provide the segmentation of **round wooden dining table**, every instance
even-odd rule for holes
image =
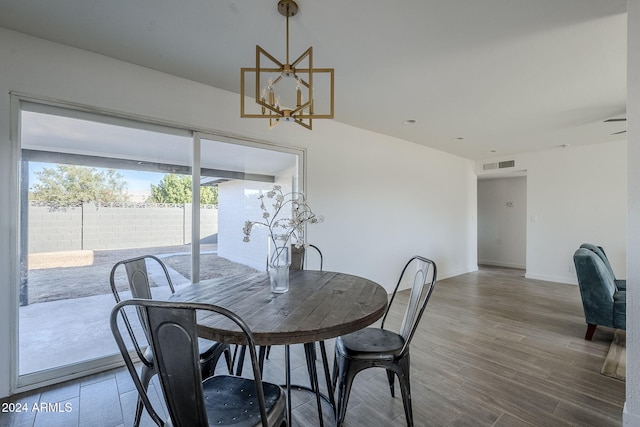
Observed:
[[[289,292],[279,294],[271,292],[268,273],[246,274],[202,281],[179,290],[169,298],[173,301],[205,303],[223,307],[233,312],[245,321],[251,330],[255,343],[263,349],[269,345],[285,345],[285,367],[289,426],[291,424],[291,389],[307,387],[291,386],[289,346],[293,344],[304,344],[307,357],[315,361],[315,343],[320,341],[325,374],[329,396],[322,396],[319,390],[315,363],[310,364],[311,391],[316,393],[320,426],[324,425],[320,399],[324,398],[330,403],[335,413],[335,404],[323,341],[365,328],[383,316],[387,306],[387,293],[383,287],[370,280],[349,274],[326,271],[300,270],[290,272]],[[198,333],[201,337],[216,341],[239,344],[245,344],[244,336],[237,325],[226,318],[212,314],[198,315]]]
[[[302,270],[291,272],[289,291],[281,294],[271,293],[268,273],[247,274],[201,281],[179,290],[170,297],[172,301],[207,303],[223,307],[235,313],[248,324],[257,345],[285,345],[316,342],[347,334],[366,327],[382,317],[387,305],[387,293],[383,287],[370,280],[349,274],[325,271]],[[241,344],[244,340],[238,327],[230,321],[214,315],[198,317],[199,335],[207,339]]]

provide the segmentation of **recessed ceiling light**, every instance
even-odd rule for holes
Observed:
[[[415,124],[416,122],[416,120],[414,119],[409,119],[404,121],[403,120],[403,124]]]

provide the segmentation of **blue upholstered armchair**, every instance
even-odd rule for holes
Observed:
[[[574,254],[574,260],[583,306],[586,322],[588,326],[585,339],[591,341],[597,325],[621,329],[626,329],[626,290],[620,290],[616,287],[615,278],[599,254],[589,249],[581,247]]]

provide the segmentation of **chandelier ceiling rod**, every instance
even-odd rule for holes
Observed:
[[[279,0],[277,6],[279,13],[286,17],[286,61],[282,63],[258,45],[256,45],[256,68],[241,68],[241,85],[240,89],[241,117],[246,118],[265,118],[269,120],[270,129],[283,121],[296,123],[308,129],[312,129],[312,119],[324,119],[333,118],[334,99],[334,70],[330,68],[313,68],[312,47],[310,47],[291,64],[290,59],[289,17],[297,15],[299,9],[298,4],[293,0]],[[328,99],[329,112],[317,113],[314,106],[314,76],[326,76],[323,84],[328,84],[328,95],[322,98],[323,103]],[[255,102],[259,107],[259,113],[245,111],[245,84],[247,75],[255,75]],[[287,89],[292,77],[295,88]],[[271,73],[278,73],[276,77]],[[267,66],[261,65],[266,62]]]
[[[286,63],[290,65],[289,54],[289,5],[287,2],[286,9]]]

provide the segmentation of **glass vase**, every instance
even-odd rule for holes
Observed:
[[[269,236],[268,255],[268,269],[270,280],[271,291],[275,293],[286,293],[289,289],[289,268],[291,264],[289,234],[277,234]]]

